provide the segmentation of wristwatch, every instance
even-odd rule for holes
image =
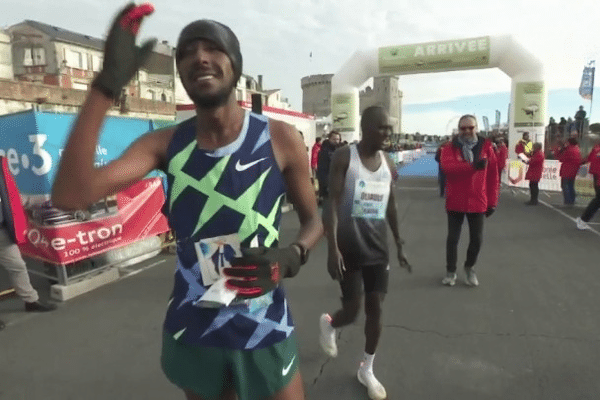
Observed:
[[[300,255],[301,265],[303,265],[307,262],[309,254],[309,249],[303,244],[299,242],[295,242],[291,244],[293,245],[291,246],[296,246],[300,251]]]

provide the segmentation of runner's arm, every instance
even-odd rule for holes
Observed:
[[[302,243],[308,250],[316,244],[323,234],[323,226],[317,210],[317,204],[314,189],[309,175],[310,167],[308,153],[299,133],[292,125],[276,120],[270,120],[271,131],[276,158],[282,172],[287,188],[287,194],[297,213],[300,223],[300,227],[295,242]]]
[[[393,235],[395,244],[398,249],[401,249],[403,241],[400,236],[399,231],[399,226],[397,214],[397,208],[395,198],[394,183],[397,178],[397,174],[398,173],[394,174],[395,168],[394,164],[389,155],[384,152],[386,162],[387,162],[393,177],[390,186],[390,193],[387,207],[386,212],[386,219],[389,225]]]
[[[337,235],[338,219],[337,211],[340,204],[344,188],[345,176],[349,165],[350,155],[350,150],[349,146],[344,146],[335,151],[332,158],[328,179],[329,181],[329,206],[327,210],[326,223],[326,229],[329,251],[338,251]]]
[[[167,143],[165,139],[171,135],[165,135],[163,131],[151,132],[137,139],[119,158],[100,168],[94,166],[96,148],[99,136],[99,132],[107,111],[112,104],[112,100],[93,87],[84,104],[70,135],[66,146],[62,154],[58,171],[52,189],[52,201],[55,206],[62,209],[84,209],[96,201],[108,195],[114,194],[141,179],[154,169],[161,167]]]

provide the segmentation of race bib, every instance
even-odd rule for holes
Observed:
[[[358,218],[377,219],[385,219],[390,187],[388,182],[367,181],[360,179],[356,181],[352,211],[352,217]]]
[[[229,289],[225,286],[226,277],[223,272],[223,269],[229,267],[232,259],[242,255],[240,248],[240,240],[238,234],[230,234],[211,238],[203,239],[195,243],[195,247],[198,259],[198,262],[204,286],[209,287],[199,300],[194,303],[197,307],[211,308],[234,305],[245,304],[248,306],[250,312],[254,313],[265,307],[273,303],[273,293],[269,292],[259,297],[252,299],[236,299],[237,291]],[[251,242],[250,247],[258,247],[258,240],[256,236]]]

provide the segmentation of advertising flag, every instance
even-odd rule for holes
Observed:
[[[588,65],[584,67],[581,83],[579,90],[581,97],[587,100],[592,100],[593,94],[594,81],[595,65],[595,61],[591,61]]]
[[[487,116],[483,116],[482,118],[484,126],[485,131],[488,132],[489,130],[489,121]]]

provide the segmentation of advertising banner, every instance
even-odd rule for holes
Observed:
[[[541,190],[561,192],[560,163],[558,160],[545,160],[541,179],[539,183],[539,189]],[[529,188],[529,181],[525,180],[525,176],[529,166],[519,160],[509,160],[507,171],[507,179],[510,186],[525,188]],[[588,196],[592,197],[595,195],[593,183],[593,178],[588,171],[588,166],[585,165],[580,167],[575,183],[576,194],[582,196]]]
[[[20,192],[24,196],[46,195],[50,193],[65,143],[76,117],[75,114],[28,111],[0,116],[0,155],[7,157],[9,168],[14,177]],[[147,132],[163,125],[162,121],[156,121],[141,119],[108,116],[105,121],[101,130],[99,142],[96,148],[96,166],[101,166],[116,158],[136,139]]]
[[[169,230],[166,218],[161,212],[165,199],[161,178],[149,178],[135,184],[123,191],[98,203],[81,215],[75,215],[83,211],[67,212],[52,208],[48,203],[27,209],[30,217],[26,243],[19,247],[23,254],[38,259],[55,264],[68,264],[101,254],[109,250],[130,244],[147,237],[154,236]]]
[[[514,112],[515,116],[514,127],[544,127],[543,114],[541,111],[545,109],[544,82],[522,82],[516,84],[515,95],[515,108]]]
[[[379,47],[379,73],[402,73],[459,69],[482,68],[489,65],[490,59],[490,38],[486,36],[460,40],[456,40],[396,46]]]
[[[332,120],[333,130],[340,132],[353,131],[356,124],[354,120],[355,111],[358,106],[354,98],[354,94],[337,94],[332,96]]]
[[[579,91],[580,96],[585,99],[591,101],[593,97],[594,80],[595,68],[595,61],[591,61],[588,65],[584,67],[582,78],[580,86]]]

